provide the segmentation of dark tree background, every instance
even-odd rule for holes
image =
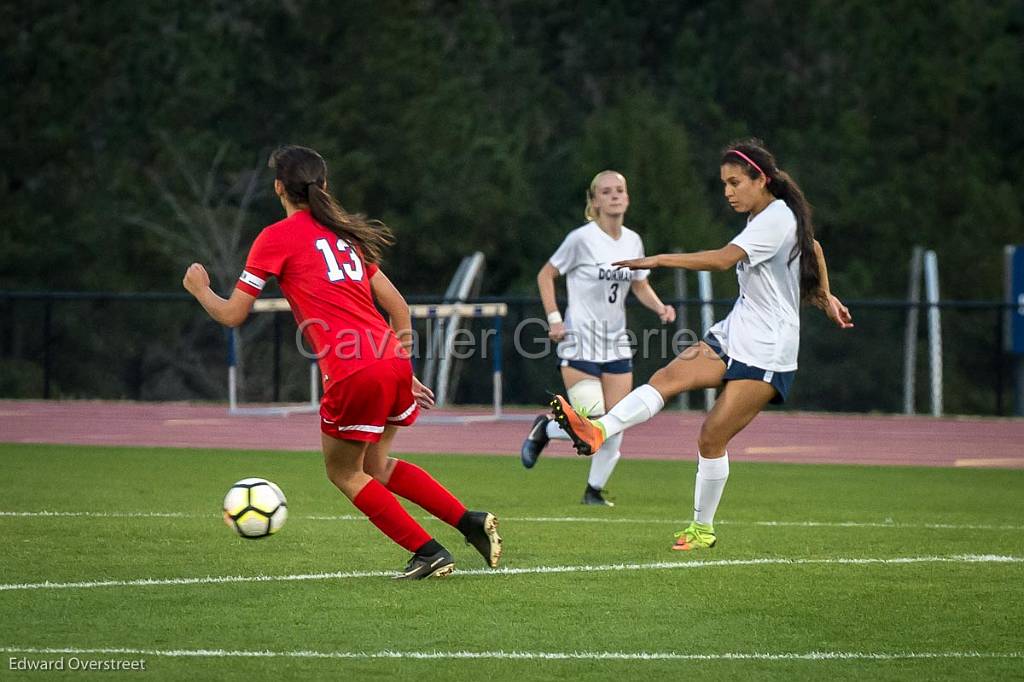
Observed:
[[[27,1],[0,7],[0,290],[175,291],[188,261],[213,259],[219,285],[226,290],[258,229],[281,216],[264,163],[270,150],[284,141],[317,147],[329,161],[331,187],[347,208],[388,221],[400,238],[384,267],[407,294],[440,294],[462,256],[476,249],[487,255],[486,295],[534,294],[534,274],[567,231],[581,223],[585,185],[599,169],[614,168],[628,176],[633,204],[626,222],[643,234],[649,252],[719,247],[742,225],[720,198],[717,161],[721,148],[736,136],[759,135],[803,186],[813,205],[836,291],[848,298],[894,298],[904,295],[910,251],[916,243],[938,251],[945,299],[995,299],[1002,295],[1002,245],[1024,241],[1024,123],[1024,3],[1016,0],[930,2],[857,0],[710,2],[375,1],[265,0],[237,3]],[[719,293],[734,292],[734,277],[715,277]],[[669,294],[672,275],[659,272],[654,284]]]

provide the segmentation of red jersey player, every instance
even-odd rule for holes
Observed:
[[[492,567],[497,567],[502,550],[496,519],[491,513],[471,511],[419,466],[388,456],[397,427],[412,425],[421,407],[430,408],[433,394],[415,379],[406,346],[401,342],[411,343],[411,319],[407,303],[378,265],[383,247],[394,243],[390,230],[382,224],[345,211],[328,191],[325,160],[311,148],[283,145],[271,155],[269,166],[275,170],[274,188],[288,217],[265,228],[255,240],[236,288],[226,301],[211,290],[209,276],[201,264],[192,263],[182,282],[216,322],[233,327],[242,324],[269,277],[276,277],[297,321],[318,358],[324,387],[321,409],[321,438],[328,478],[389,538],[414,554],[398,579],[419,579],[450,574],[454,569],[453,556],[404,510],[394,495],[408,499],[459,530]],[[390,317],[390,326],[375,308],[375,299]]]

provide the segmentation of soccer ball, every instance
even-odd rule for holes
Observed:
[[[223,502],[224,522],[242,537],[249,539],[257,539],[267,537],[279,531],[287,519],[287,501],[281,488],[272,482],[261,478],[246,478],[235,483],[228,491]]]

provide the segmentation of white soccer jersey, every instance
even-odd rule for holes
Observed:
[[[569,233],[549,261],[566,279],[568,305],[565,317],[566,338],[557,345],[558,358],[604,363],[633,357],[626,332],[625,300],[633,281],[646,279],[650,271],[621,269],[610,266],[613,261],[644,257],[643,241],[636,232],[624,227],[619,238],[614,239],[603,231],[595,222],[590,222]]]
[[[744,230],[730,242],[742,248],[748,256],[736,265],[740,294],[732,310],[726,318],[715,325],[709,330],[720,340],[724,353],[740,362],[766,370],[782,372],[796,370],[799,345],[800,255],[790,261],[792,251],[797,242],[797,223],[795,215],[782,199],[776,199],[754,218],[749,220]]]

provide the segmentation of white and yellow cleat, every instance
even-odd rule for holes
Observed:
[[[711,524],[706,524],[698,523],[694,521],[685,529],[674,534],[676,541],[672,549],[678,551],[688,551],[713,548],[717,542],[717,537]]]

